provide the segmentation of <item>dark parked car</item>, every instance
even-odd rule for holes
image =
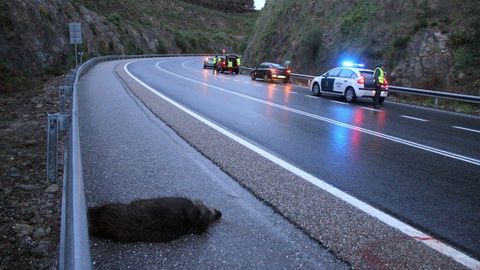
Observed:
[[[214,68],[214,58],[212,57],[206,57],[204,60],[203,68],[205,69],[208,68]]]
[[[255,67],[252,71],[251,74],[251,78],[252,80],[256,80],[257,78],[261,78],[265,80],[265,82],[270,82],[274,80],[281,80],[285,83],[288,83],[290,79],[291,71],[291,70],[279,64],[275,63],[268,62],[264,62],[259,65],[259,67]]]

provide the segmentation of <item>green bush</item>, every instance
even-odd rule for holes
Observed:
[[[376,12],[376,8],[375,1],[364,0],[362,1],[357,1],[355,8],[351,10],[343,17],[341,22],[340,29],[341,33],[347,36],[358,33],[359,34],[368,21],[369,21],[374,17]]]
[[[308,57],[317,58],[318,54],[322,48],[322,40],[323,32],[321,28],[317,27],[315,28],[310,28],[310,31],[306,32],[304,36],[302,38],[300,42],[300,47],[304,53],[306,53]]]
[[[418,19],[414,25],[414,32],[416,32],[420,30],[428,27],[428,23],[426,18],[421,18],[419,19]]]
[[[166,54],[168,51],[164,42],[162,42],[164,41],[160,39],[159,38],[158,43],[156,47],[156,50],[157,54]]]
[[[464,45],[469,42],[469,39],[467,35],[464,31],[456,31],[458,32],[454,32],[449,35],[448,44],[449,46],[453,48],[457,48]]]
[[[118,13],[114,12],[110,13],[106,16],[107,20],[117,26],[117,27],[120,26],[122,20],[120,15]]]
[[[178,48],[183,52],[187,52],[188,47],[188,43],[186,38],[181,34],[179,33],[175,33],[175,42]]]
[[[50,15],[47,9],[44,5],[39,5],[38,8],[39,13],[45,18],[51,19]]]
[[[402,50],[406,48],[411,38],[410,36],[406,36],[404,37],[400,37],[394,42],[394,46],[397,50],[398,49]]]

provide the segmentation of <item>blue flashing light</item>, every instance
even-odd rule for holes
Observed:
[[[348,61],[344,61],[342,64],[343,67],[358,67],[362,68],[366,66],[363,64],[359,64]]]

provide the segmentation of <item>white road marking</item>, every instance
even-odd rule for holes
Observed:
[[[332,102],[344,105],[350,105],[348,103],[344,102],[337,101],[333,100],[330,101]]]
[[[418,118],[405,115],[400,115],[401,117],[414,120],[419,121],[426,122],[430,121],[429,120]]]
[[[480,268],[480,262],[476,260],[448,245],[439,241],[424,233],[401,221],[354,197],[340,190],[320,179],[304,171],[268,152],[260,148],[199,115],[157,91],[139,79],[129,72],[128,67],[131,63],[141,61],[137,60],[128,63],[123,67],[127,74],[150,91],[196,119],[207,125],[233,140],[300,177],[353,206],[385,223],[390,226],[398,229],[405,234],[468,267],[474,269]],[[157,68],[165,72],[184,79],[209,87],[228,92],[235,93],[225,89],[187,78],[165,70],[157,64]],[[279,108],[285,107],[280,105],[264,101],[261,102]],[[258,99],[238,94],[238,96],[243,96],[249,99],[259,101]],[[301,112],[297,110],[289,109],[293,112]],[[330,120],[334,122],[341,123],[334,120]],[[342,123],[341,127],[347,125]]]
[[[312,98],[318,98],[320,97],[308,95],[304,95],[307,97]]]
[[[457,154],[418,143],[403,139],[357,126],[352,125],[329,118],[317,115],[300,110],[291,108],[286,106],[250,96],[210,84],[185,77],[161,68],[157,62],[156,67],[160,70],[164,72],[183,79],[224,92],[257,102],[261,103],[302,115],[339,126],[354,130],[392,141],[437,154],[454,159],[470,163],[474,165],[480,166],[480,160]],[[306,96],[313,98],[319,98],[314,96]],[[362,108],[371,109],[366,107],[360,107]]]
[[[457,126],[451,126],[454,128],[464,130],[473,132],[480,133],[480,130],[473,129]]]
[[[360,108],[368,110],[377,112],[381,112],[381,110],[376,109],[362,106]]]

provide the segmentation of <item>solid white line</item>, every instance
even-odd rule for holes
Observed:
[[[457,154],[432,147],[418,143],[396,137],[360,127],[352,125],[329,118],[317,115],[275,103],[243,94],[210,84],[185,77],[161,68],[157,62],[156,67],[160,70],[164,72],[183,79],[224,92],[267,105],[292,112],[326,122],[354,130],[399,143],[413,147],[458,160],[467,162],[480,167],[480,160]],[[305,95],[308,97],[317,98],[319,97]],[[371,109],[366,107],[362,107],[360,108]]]
[[[430,121],[429,120],[418,118],[405,115],[400,115],[401,117],[410,119],[418,121],[426,122]]]
[[[319,98],[317,96],[305,95],[306,97],[313,98]]]
[[[260,148],[199,115],[157,91],[139,79],[129,72],[128,65],[139,60],[127,63],[124,68],[128,75],[156,95],[160,97],[186,113],[231,139],[242,145],[291,172],[355,207],[385,223],[390,226],[398,229],[407,235],[421,242],[445,255],[470,268],[475,269],[480,267],[480,262],[453,248],[441,242],[403,222],[336,188],[325,182],[266,151]],[[159,67],[157,62],[157,68],[165,72],[173,75],[174,73],[169,72]],[[211,87],[213,87],[205,83],[197,82],[197,83]]]
[[[480,130],[473,129],[457,126],[451,126],[454,128],[464,130],[473,132],[480,133]]]
[[[333,100],[329,100],[332,102],[344,105],[350,105],[347,103]]]

